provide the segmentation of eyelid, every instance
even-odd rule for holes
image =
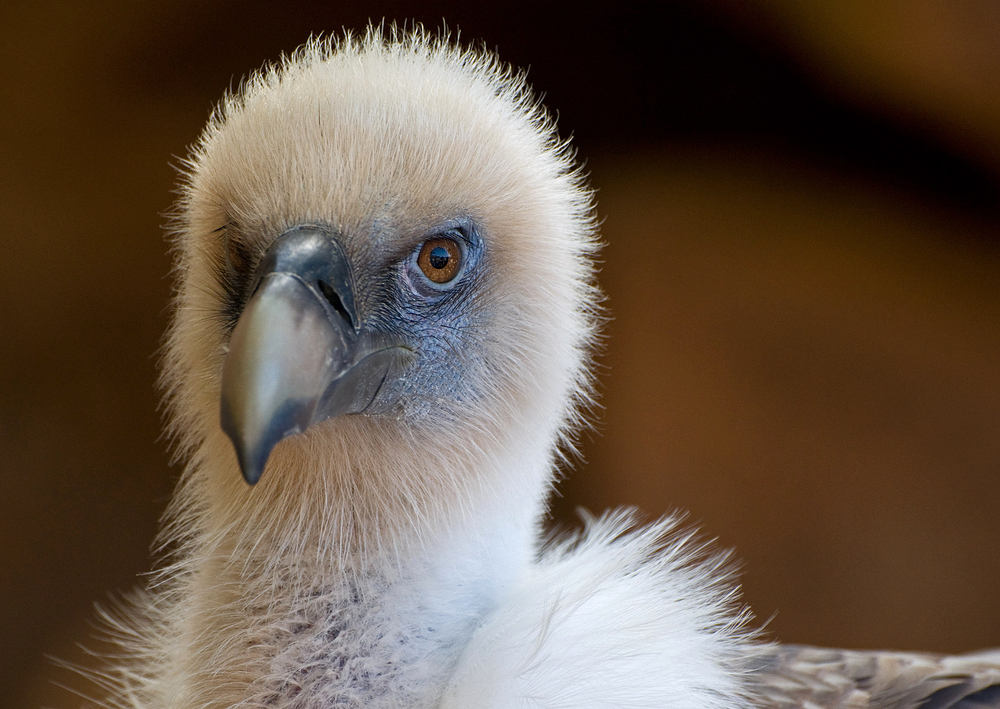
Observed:
[[[462,229],[456,228],[441,235],[441,238],[447,238],[453,235],[458,237],[462,241],[469,247],[473,246],[473,242],[465,233]]]

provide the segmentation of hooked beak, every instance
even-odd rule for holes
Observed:
[[[304,226],[291,229],[270,245],[257,270],[255,287],[233,331],[223,365],[221,395],[221,427],[233,442],[244,479],[252,486],[260,479],[272,449],[284,438],[302,432],[314,424],[337,415],[362,412],[372,403],[391,367],[405,349],[360,330],[349,263],[340,245],[329,233],[318,227]]]

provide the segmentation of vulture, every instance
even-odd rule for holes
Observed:
[[[316,39],[250,78],[218,106],[187,160],[173,227],[177,288],[163,366],[171,429],[186,465],[166,518],[162,541],[173,551],[130,609],[107,617],[122,650],[97,680],[114,692],[104,705],[132,709],[310,708],[589,708],[748,709],[752,707],[1000,707],[1000,665],[996,656],[951,657],[836,651],[772,645],[749,627],[728,560],[671,517],[642,527],[625,511],[586,519],[582,532],[547,540],[541,523],[560,459],[569,453],[593,396],[591,357],[603,311],[593,260],[599,245],[593,198],[567,144],[520,74],[490,54],[426,32],[372,29],[362,36]]]

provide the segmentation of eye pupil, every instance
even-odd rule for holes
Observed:
[[[422,245],[416,260],[417,264],[425,277],[432,282],[438,284],[445,284],[455,280],[461,271],[463,251],[457,242],[450,238],[442,237],[428,240]]]
[[[431,250],[429,257],[429,262],[432,268],[439,270],[446,267],[451,256],[443,246],[437,246]]]

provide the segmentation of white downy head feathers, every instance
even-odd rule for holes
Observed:
[[[592,523],[580,539],[542,550],[538,529],[560,449],[567,449],[591,394],[590,355],[600,311],[592,258],[597,246],[592,198],[553,124],[518,74],[488,55],[425,34],[370,31],[362,39],[316,40],[257,74],[221,103],[188,160],[173,235],[178,286],[164,369],[174,433],[187,466],[163,536],[177,551],[131,619],[117,623],[139,657],[116,674],[122,706],[144,707],[487,707],[743,707],[746,641],[721,562],[675,532],[672,520],[631,534],[627,514]],[[241,479],[231,444],[219,427],[220,380],[230,334],[249,296],[250,273],[277,237],[304,223],[333,234],[351,263],[359,324],[401,342],[413,358],[384,382],[369,410],[323,421],[275,446],[261,481],[252,489]],[[413,253],[443,228],[459,230],[466,242],[466,269],[447,293],[414,284]]]

